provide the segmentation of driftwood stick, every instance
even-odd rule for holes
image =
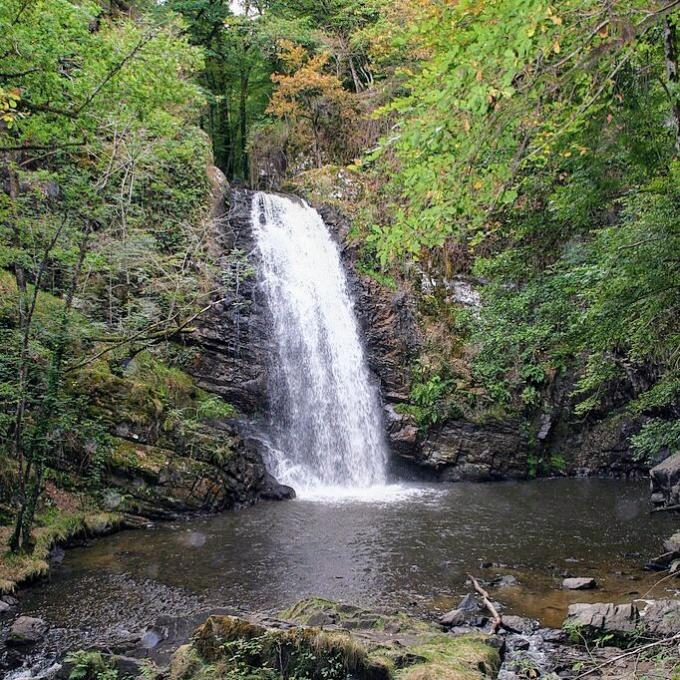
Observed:
[[[501,616],[493,604],[487,591],[483,588],[475,577],[468,573],[468,575],[473,585],[475,591],[482,597],[484,604],[490,613],[493,621],[492,626],[492,633],[495,634],[503,625],[502,617]]]
[[[670,511],[680,511],[680,504],[676,504],[676,505],[667,506],[655,508],[650,511],[653,513],[663,512]]]
[[[576,676],[574,680],[578,680],[600,670],[605,666],[628,657],[638,654],[646,650],[656,646],[669,644],[678,640],[680,640],[680,632],[670,637],[655,641],[635,648],[629,651],[608,659],[602,663]]]

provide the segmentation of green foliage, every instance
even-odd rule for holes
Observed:
[[[411,388],[410,403],[407,409],[415,418],[418,423],[425,426],[430,426],[442,421],[449,417],[457,414],[456,409],[450,403],[450,391],[454,380],[442,378],[439,374],[435,374],[421,382],[416,380]]]
[[[119,675],[117,670],[111,666],[109,660],[104,657],[101,652],[95,651],[86,651],[80,650],[67,655],[66,662],[73,665],[73,667],[69,675],[69,680],[118,680]]]
[[[0,126],[3,190],[0,194],[0,284],[4,295],[0,311],[0,337],[6,350],[0,355],[0,450],[17,460],[19,472],[10,499],[18,509],[17,529],[11,541],[14,548],[26,543],[44,480],[53,474],[53,466],[79,465],[98,484],[110,444],[107,428],[90,408],[89,394],[76,379],[78,370],[121,347],[132,356],[145,346],[162,343],[202,306],[210,292],[211,260],[207,251],[206,226],[210,196],[206,168],[209,161],[208,141],[194,124],[204,100],[194,75],[203,65],[202,53],[190,45],[179,22],[170,12],[140,9],[122,17],[117,11],[103,11],[99,2],[9,0],[0,7],[0,42],[11,49],[3,50],[0,107],[12,120]]]
[[[609,15],[593,0],[570,0],[557,6],[532,1],[425,3],[380,12],[379,30],[392,41],[379,57],[382,63],[403,66],[395,76],[404,88],[382,111],[393,128],[364,162],[364,173],[380,177],[389,201],[365,238],[383,264],[400,259],[419,260],[441,277],[451,268],[470,269],[482,281],[483,309],[466,320],[468,343],[476,350],[472,375],[479,407],[532,417],[568,369],[578,371],[574,394],[576,416],[584,417],[627,405],[631,414],[660,420],[644,429],[635,445],[646,456],[670,447],[678,411],[678,367],[680,292],[678,205],[680,199],[675,123],[669,123],[676,87],[666,70],[663,15],[640,20],[644,3],[615,3]],[[412,396],[424,405],[442,401],[438,385],[423,383]]]
[[[638,458],[649,462],[658,460],[660,454],[673,454],[680,451],[680,420],[664,420],[656,418],[645,423],[640,433],[632,438],[633,450]]]

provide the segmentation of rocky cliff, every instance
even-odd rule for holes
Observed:
[[[468,421],[465,417],[448,418],[427,426],[417,422],[409,411],[413,381],[413,368],[427,343],[432,341],[418,311],[423,291],[403,280],[390,287],[361,271],[359,247],[349,238],[351,223],[339,209],[323,203],[316,206],[339,245],[365,344],[369,368],[380,388],[384,409],[384,427],[393,455],[393,469],[400,474],[413,474],[445,481],[521,478],[536,474],[574,474],[639,475],[647,469],[631,455],[630,438],[640,427],[614,402],[610,411],[582,420],[573,416],[569,377],[562,377],[547,387],[542,409],[532,413],[503,418],[490,416]],[[257,282],[258,256],[253,238],[250,217],[253,192],[241,189],[231,189],[216,214],[213,247],[218,250],[223,289],[221,301],[206,315],[194,340],[200,351],[200,362],[192,371],[200,386],[234,404],[251,421],[258,421],[267,411],[267,380],[268,358],[271,354],[268,311]],[[475,282],[447,281],[451,304],[472,308],[481,304]]]

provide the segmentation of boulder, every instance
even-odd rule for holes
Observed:
[[[674,534],[670,537],[664,542],[664,549],[668,552],[680,552],[680,531]]]
[[[282,501],[283,500],[293,500],[296,496],[296,492],[292,487],[279,483],[275,478],[267,473],[265,479],[262,490],[260,492],[260,498],[268,500]]]
[[[640,619],[644,626],[645,632],[652,637],[662,638],[674,635],[680,631],[680,600],[669,600],[657,600],[649,601],[641,612]]]
[[[448,627],[453,627],[465,625],[468,620],[468,616],[466,612],[460,609],[454,609],[441,616],[438,620],[439,624]]]
[[[615,642],[624,642],[633,636],[641,633],[650,638],[663,638],[676,634],[680,629],[680,600],[664,599],[666,600],[643,600],[623,605],[597,603],[593,604],[574,604],[569,607],[569,614],[565,622],[565,627],[576,627],[583,636],[593,638],[606,634],[613,634]]]
[[[497,588],[513,587],[518,585],[518,581],[516,577],[512,575],[503,575],[493,580],[492,585]]]
[[[598,586],[594,578],[585,578],[581,577],[579,578],[565,578],[562,583],[562,588],[570,590],[585,590],[594,589]]]
[[[653,468],[650,472],[652,497],[655,505],[660,508],[676,506],[680,505],[680,452],[678,452],[668,458]]]
[[[26,616],[20,616],[15,620],[10,629],[6,644],[10,646],[29,646],[40,642],[44,637],[48,629],[48,625],[42,619]]]
[[[640,617],[640,613],[636,605],[632,603],[619,605],[610,603],[596,603],[592,604],[578,603],[569,606],[567,619],[564,626],[577,628],[584,637],[598,637],[604,634],[611,634],[616,638],[624,640],[636,633]]]
[[[680,551],[670,551],[655,557],[644,565],[644,569],[648,571],[664,571],[669,569],[674,560],[680,558]]]
[[[523,635],[530,635],[539,629],[540,625],[538,621],[531,619],[513,615],[503,616],[503,624],[514,631]]]

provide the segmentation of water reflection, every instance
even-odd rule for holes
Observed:
[[[131,600],[138,615],[152,619],[157,612],[180,612],[207,605],[240,609],[276,611],[305,596],[315,595],[364,605],[447,607],[464,592],[467,571],[489,578],[497,573],[513,573],[520,583],[498,595],[517,612],[542,617],[546,622],[557,623],[569,602],[591,598],[603,600],[620,598],[631,592],[646,590],[646,577],[638,571],[642,559],[659,551],[663,539],[674,530],[673,518],[649,514],[646,484],[604,480],[556,480],[535,482],[421,487],[419,492],[394,503],[297,501],[285,503],[265,503],[241,512],[118,535],[95,542],[91,548],[69,551],[49,585],[26,593],[25,608],[66,627],[79,626],[73,609],[86,607],[94,613],[88,625],[100,614],[109,622],[129,625]],[[559,590],[560,579],[567,574],[596,577],[602,588],[594,593],[570,593]]]

